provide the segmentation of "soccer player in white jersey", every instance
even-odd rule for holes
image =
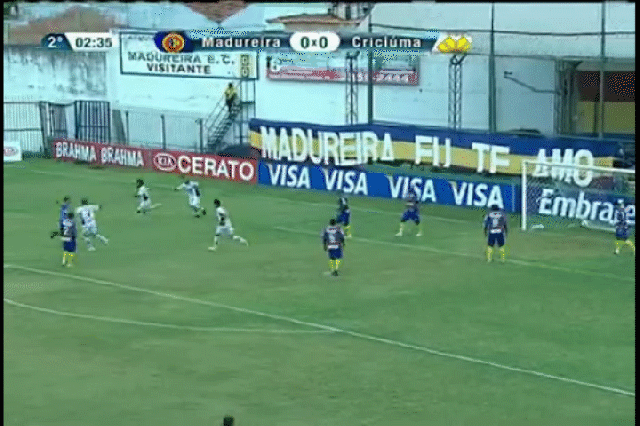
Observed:
[[[228,213],[225,208],[221,206],[221,202],[217,199],[213,200],[216,208],[217,227],[214,238],[214,242],[213,246],[209,247],[209,251],[216,251],[219,239],[219,238],[223,236],[232,238],[232,240],[236,241],[242,244],[248,245],[248,241],[243,238],[235,235]]]
[[[184,189],[187,193],[189,198],[189,204],[193,211],[196,218],[200,218],[200,212],[202,215],[206,215],[206,210],[200,206],[200,198],[201,194],[198,182],[191,180],[185,175],[183,175],[184,182],[175,189],[176,190]]]
[[[152,209],[161,205],[159,204],[151,204],[150,194],[142,179],[137,179],[136,183],[136,187],[137,191],[135,196],[139,198],[139,204],[137,209],[137,213],[141,213],[145,214]]]
[[[108,244],[108,239],[100,234],[98,233],[97,224],[94,213],[100,209],[100,205],[89,204],[87,199],[83,198],[81,201],[81,205],[76,210],[76,214],[80,219],[82,230],[82,234],[84,239],[87,244],[89,251],[95,251],[95,247],[92,240],[96,238],[100,240],[103,244]]]

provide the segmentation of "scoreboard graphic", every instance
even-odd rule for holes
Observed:
[[[334,32],[301,32],[267,35],[260,33],[248,33],[229,35],[214,30],[213,35],[198,31],[187,32],[183,31],[154,32],[153,41],[158,51],[172,54],[237,50],[265,50],[292,51],[304,53],[325,53],[340,50],[390,50],[462,54],[467,53],[471,47],[471,38],[467,36],[442,34],[436,31],[428,31],[422,37],[393,35],[369,34],[360,34],[340,35]],[[118,46],[118,38],[110,33],[52,33],[42,38],[41,45],[45,48],[78,51],[105,51]]]
[[[372,52],[374,59],[373,80],[375,84],[418,85],[419,75],[417,56],[425,54],[467,54],[471,47],[472,38],[462,35],[443,34],[437,31],[426,31],[420,36],[407,36],[369,33],[363,34],[340,34],[328,31],[315,32],[275,33],[227,33],[219,31],[167,31],[161,32],[130,30],[120,30],[117,35],[110,33],[62,33],[50,34],[43,38],[41,43],[44,48],[84,52],[99,52],[120,51],[120,74],[131,75],[207,78],[235,78],[258,79],[258,52],[266,52],[266,77],[275,80],[317,81],[334,82],[345,81],[344,53]],[[356,71],[358,81],[368,81],[368,70],[365,61],[367,54],[359,55]]]

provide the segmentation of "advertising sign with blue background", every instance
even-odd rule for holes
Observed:
[[[417,194],[422,203],[476,207],[486,207],[494,204],[510,212],[520,212],[520,194],[519,185],[515,185],[480,182],[472,182],[459,179],[453,180],[401,174],[389,174],[363,171],[355,169],[327,168],[317,165],[307,165],[291,163],[259,161],[258,170],[258,184],[294,189],[310,189],[324,191],[343,191],[347,194],[385,198],[404,198],[413,193]]]

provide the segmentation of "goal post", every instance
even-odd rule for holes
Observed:
[[[593,166],[550,163],[523,159],[521,174],[521,230],[550,228],[575,227],[580,226],[592,229],[614,231],[615,205],[622,199],[629,215],[631,226],[635,226],[635,170]]]

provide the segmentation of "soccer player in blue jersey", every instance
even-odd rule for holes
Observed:
[[[630,247],[635,255],[635,247],[633,243],[630,239],[630,234],[628,214],[625,209],[624,201],[619,199],[615,212],[616,237],[614,254],[618,255],[620,252],[620,248],[626,245]]]
[[[344,195],[338,199],[338,206],[336,218],[336,222],[344,227],[345,234],[346,238],[351,238],[350,214],[350,210],[347,198]]]
[[[77,229],[73,213],[69,211],[62,225],[62,234],[61,236],[63,244],[63,260],[62,265],[70,268],[73,264],[73,259],[75,255],[77,246]]]
[[[338,226],[335,219],[331,219],[328,227],[325,228],[323,235],[323,244],[324,250],[328,253],[330,270],[332,275],[337,276],[340,263],[343,257],[343,249],[345,242],[344,233],[340,226]]]
[[[189,204],[193,211],[196,218],[200,218],[200,212],[202,215],[206,215],[206,210],[200,206],[200,198],[201,194],[198,182],[191,180],[185,175],[183,175],[184,182],[175,189],[176,190],[184,189],[187,193],[189,197]]]
[[[63,199],[63,202],[60,208],[59,221],[58,226],[58,230],[51,233],[51,238],[54,238],[56,236],[62,235],[63,231],[63,223],[66,218],[68,213],[72,210],[71,205],[71,200],[69,196],[65,196]],[[60,202],[56,200],[56,204],[60,204]]]
[[[399,232],[395,235],[399,237],[403,235],[404,226],[405,222],[410,221],[414,221],[418,230],[416,236],[422,236],[422,232],[420,223],[419,204],[418,198],[416,194],[411,194],[406,202],[406,209],[401,218],[400,223],[400,227]]]
[[[505,240],[508,232],[507,219],[505,214],[498,208],[500,207],[494,205],[484,219],[484,234],[488,237],[487,258],[487,262],[491,262],[494,246],[498,245],[502,262],[505,262]]]

